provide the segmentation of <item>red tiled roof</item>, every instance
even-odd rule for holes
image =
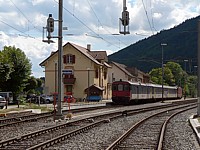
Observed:
[[[69,44],[72,46],[87,57],[95,63],[99,65],[104,65],[102,64],[98,61],[97,60],[94,56],[94,55],[98,55],[98,59],[102,59],[101,60],[104,58],[106,62],[107,60],[107,56],[105,51],[90,51],[83,47],[69,42],[67,43],[62,47],[64,47]],[[54,52],[48,57],[38,65],[43,66],[44,66],[44,63],[48,60],[54,55],[59,52],[58,51],[58,50]]]

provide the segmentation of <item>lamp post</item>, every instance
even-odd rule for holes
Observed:
[[[162,49],[162,103],[164,101],[163,98],[164,90],[163,85],[164,71],[163,57],[163,46],[167,46],[167,44],[165,43],[161,43]]]
[[[198,99],[197,104],[197,115],[199,118],[200,114],[200,68],[199,70],[200,62],[200,20],[198,20],[198,42],[197,40],[198,45],[197,56],[197,62],[198,60],[197,64],[198,68],[197,69],[198,82],[196,83],[198,83],[197,90],[197,101]]]
[[[187,64],[188,60],[184,60],[185,64],[185,71],[187,74],[186,66],[186,62]]]
[[[197,81],[195,84],[195,97],[197,97],[198,89],[197,91],[198,87],[197,89],[198,83]],[[194,66],[194,76],[197,76],[197,67],[199,66]],[[197,78],[197,80],[198,80],[198,79]]]
[[[184,95],[185,93],[184,98],[186,98],[186,74],[184,74]],[[189,60],[184,60],[185,64],[185,73],[187,73],[186,64],[188,61]]]
[[[199,66],[194,66],[194,75],[197,75],[197,67]]]

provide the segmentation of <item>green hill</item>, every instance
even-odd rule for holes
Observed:
[[[163,46],[164,62],[165,63],[169,61],[173,61],[178,63],[182,65],[183,69],[187,68],[186,69],[188,73],[194,72],[194,66],[197,65],[197,39],[198,35],[197,31],[198,27],[198,20],[200,20],[200,15],[198,17],[186,20],[183,23],[168,30],[163,30],[158,33],[157,34],[144,39],[137,42],[119,51],[108,56],[109,61],[113,61],[124,64],[129,67],[136,67],[141,70],[145,72],[149,72],[153,68],[157,67],[161,67],[161,63],[162,51],[161,43],[167,43],[167,46]],[[189,60],[185,63],[184,60]]]

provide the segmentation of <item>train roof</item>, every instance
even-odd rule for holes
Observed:
[[[163,88],[173,89],[177,89],[179,87],[175,86],[171,86],[163,85]],[[154,84],[151,85],[154,87],[162,87],[162,85]]]
[[[127,83],[133,85],[140,85],[140,83],[138,82],[134,82],[121,80],[119,81],[114,81],[113,84],[122,82]]]
[[[142,83],[138,82],[124,81],[116,81],[112,83],[122,82],[124,82],[128,83],[132,85],[139,85],[151,87],[156,87],[161,88],[162,86],[162,85],[149,83]],[[175,86],[171,86],[163,85],[163,89],[164,88],[172,89],[176,89],[179,87]]]

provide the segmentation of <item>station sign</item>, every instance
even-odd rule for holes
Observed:
[[[73,70],[69,69],[63,69],[62,71],[63,75],[72,75],[73,74]]]

